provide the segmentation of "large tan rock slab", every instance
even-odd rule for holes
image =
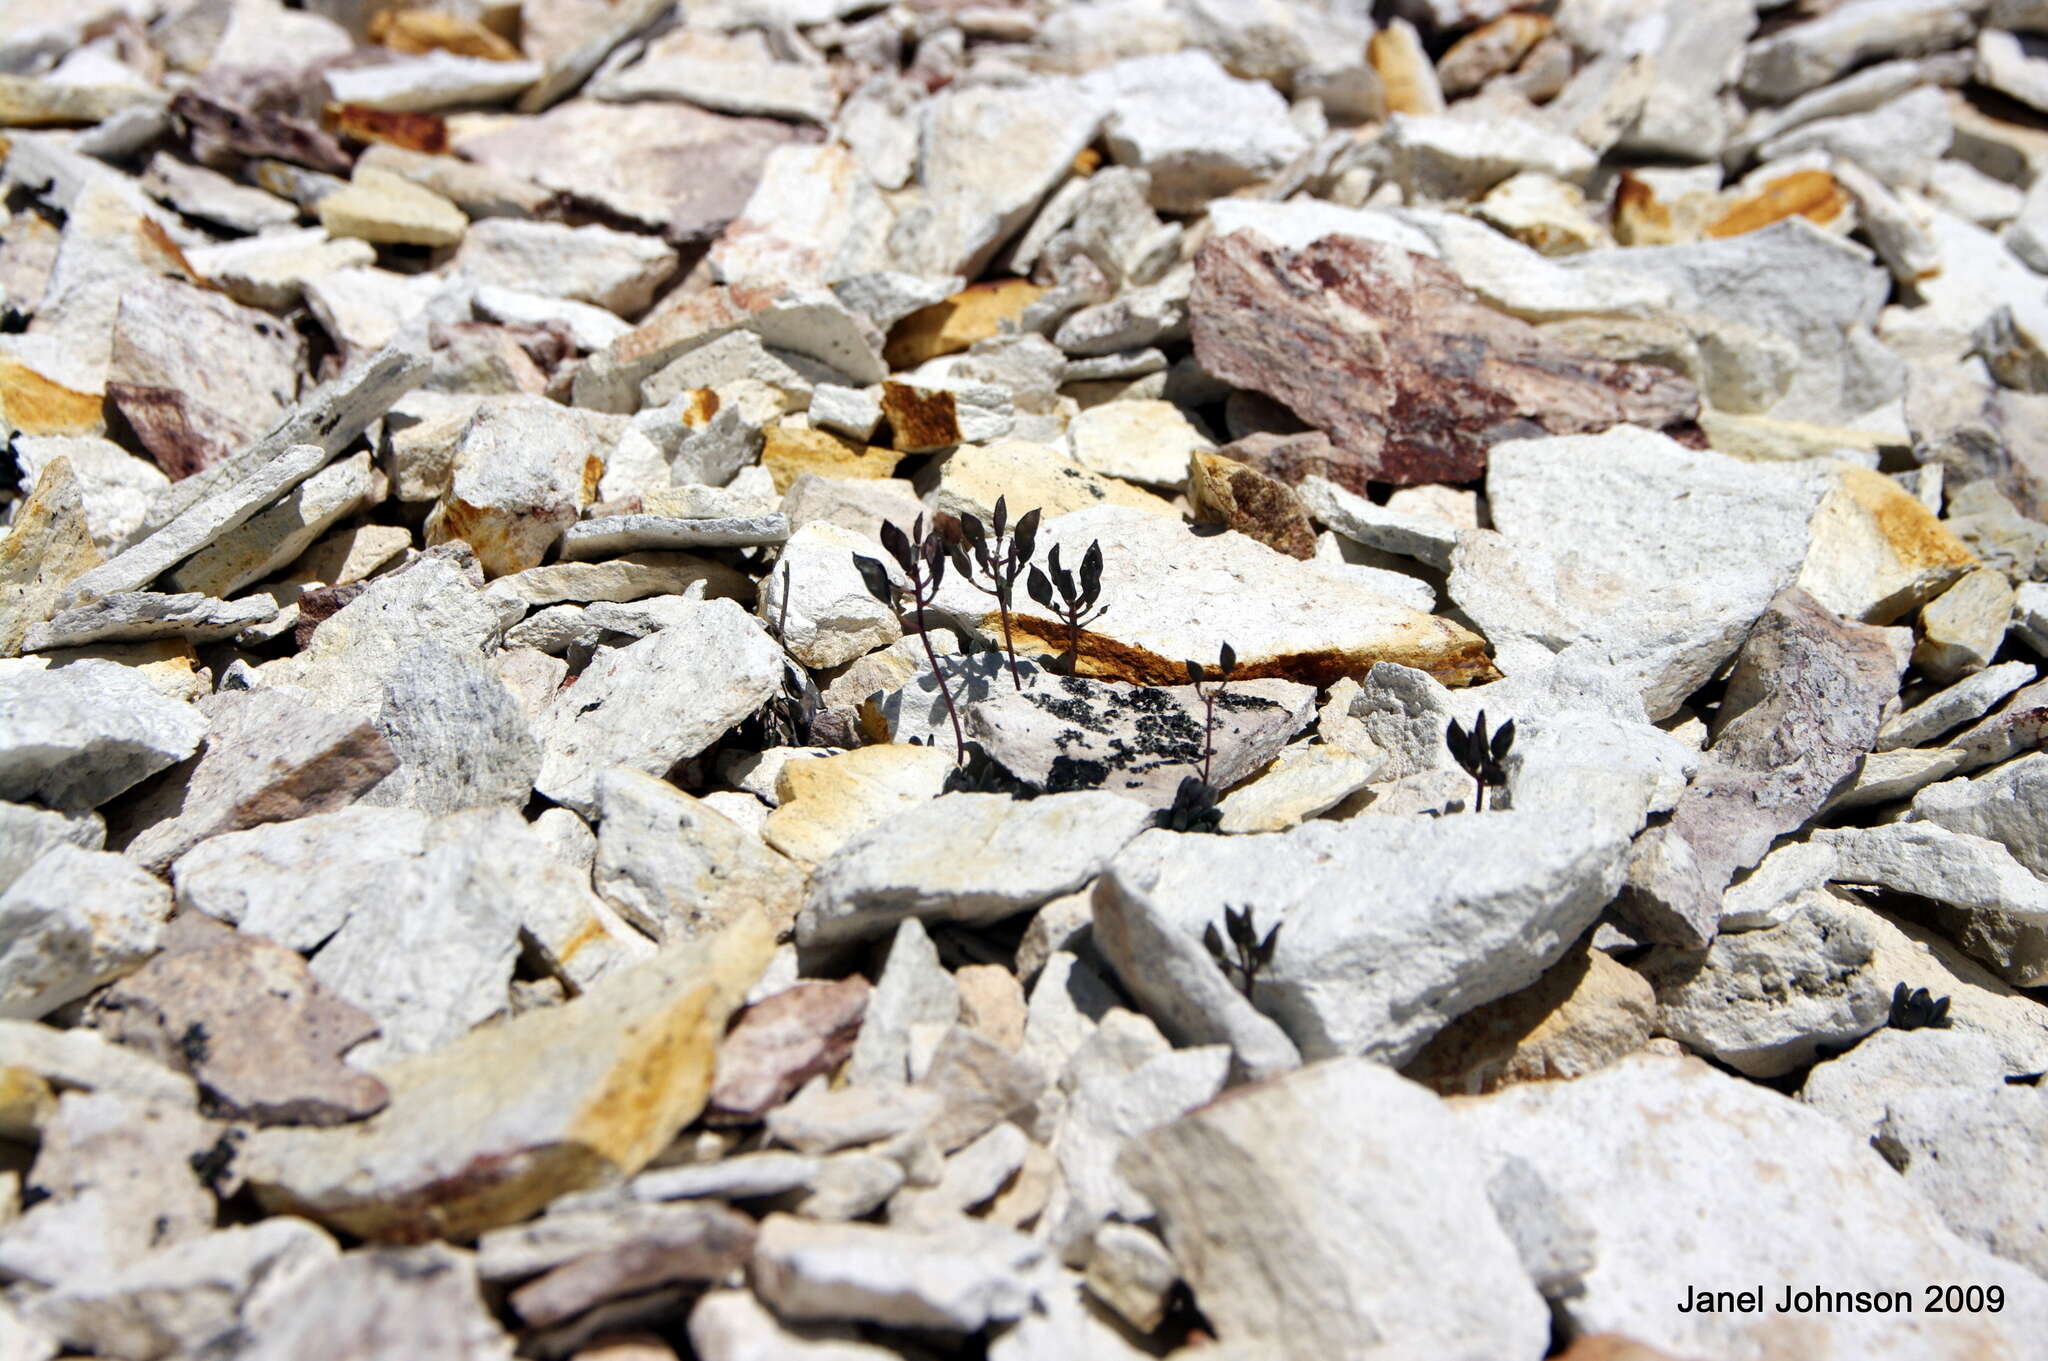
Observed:
[[[71,581],[102,561],[85,516],[80,486],[69,459],[59,457],[47,464],[26,501],[17,509],[12,529],[0,543],[0,656],[16,656],[29,629],[54,614]]]
[[[1483,639],[1451,620],[1425,614],[1363,588],[1336,581],[1237,532],[1201,533],[1168,517],[1107,505],[1070,514],[1042,525],[1038,541],[1039,562],[1058,544],[1064,568],[1077,571],[1091,542],[1103,544],[1101,614],[1082,628],[1076,663],[1080,674],[1157,685],[1186,683],[1185,659],[1212,662],[1224,642],[1235,648],[1238,680],[1272,676],[1325,686],[1344,676],[1362,677],[1376,662],[1390,661],[1428,671],[1447,684],[1473,683],[1495,676]],[[1003,625],[993,602],[949,576],[940,595],[940,607],[983,638],[1000,643]],[[1019,650],[1058,653],[1067,648],[1067,627],[1042,608],[1020,596],[1010,622]]]
[[[573,1001],[478,1031],[437,1052],[401,1060],[378,1074],[392,1093],[389,1107],[362,1124],[328,1130],[273,1129],[259,1132],[243,1147],[249,1181],[265,1204],[375,1241],[468,1240],[486,1229],[521,1221],[558,1196],[623,1179],[641,1170],[706,1104],[724,1025],[773,954],[773,932],[762,918],[750,915],[715,937],[670,948]]]

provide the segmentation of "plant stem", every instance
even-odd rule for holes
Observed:
[[[1205,707],[1204,740],[1204,753],[1202,776],[1205,785],[1211,784],[1211,768],[1213,756],[1213,710],[1214,696],[1213,691],[1204,692],[1198,685],[1198,691],[1202,696]]]
[[[1006,654],[1015,689],[1021,693],[1021,676],[1016,657],[1010,619],[1010,605],[1011,587],[1000,575],[996,579],[998,587],[997,596],[1003,629]]]
[[[1483,776],[1477,776],[1475,780],[1476,791],[1475,796],[1475,812],[1485,811],[1485,797],[1486,785]]]
[[[965,763],[964,736],[957,710],[950,692],[950,686],[942,671],[937,655],[930,642],[926,623],[925,602],[922,590],[914,588],[912,593],[916,609],[919,637],[932,668],[955,735],[956,745],[956,765]]]

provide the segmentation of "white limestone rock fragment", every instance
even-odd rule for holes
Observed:
[[[1381,140],[1390,178],[1401,186],[1412,203],[1455,203],[1479,199],[1501,182],[1517,174],[1536,170],[1572,184],[1583,184],[1597,164],[1597,157],[1575,138],[1553,132],[1532,120],[1502,118],[1481,122],[1450,115],[1396,114],[1391,117]]]
[[[808,667],[840,666],[905,636],[896,611],[870,594],[852,559],[857,555],[879,559],[874,542],[865,535],[829,522],[816,522],[802,526],[789,538],[775,567],[763,582],[755,611],[793,655]]]
[[[1970,675],[1889,718],[1880,729],[1876,750],[1881,751],[1926,744],[1982,716],[2015,691],[2037,678],[2038,668],[2025,662],[2006,662]]]
[[[948,1027],[958,1021],[962,999],[953,977],[941,965],[937,951],[921,921],[913,916],[898,925],[882,972],[869,1001],[847,1068],[847,1081],[860,1084],[900,1084],[909,1081],[910,1047],[914,1026]]]
[[[1091,78],[1110,112],[1104,134],[1116,162],[1146,171],[1150,177],[1150,200],[1155,207],[1176,212],[1196,211],[1209,200],[1270,177],[1307,149],[1307,141],[1289,121],[1284,101],[1264,83],[1233,78],[1206,52],[1196,49],[1170,55],[1140,57],[1111,67]]]
[[[1373,1062],[1349,1059],[1321,1063],[1246,1090],[1129,1142],[1117,1166],[1156,1205],[1170,1247],[1223,1343],[1286,1358],[1367,1358],[1378,1354],[1536,1356],[1547,1344],[1550,1314],[1487,1197],[1484,1154],[1440,1097]],[[1449,1273],[1433,1270],[1434,1254],[1451,1244],[1462,1269]]]
[[[1450,571],[1460,526],[1441,518],[1380,506],[1324,478],[1313,476],[1304,479],[1297,490],[1310,514],[1337,533],[1367,547],[1413,559],[1440,571]]]
[[[1591,923],[1618,887],[1627,841],[1641,825],[1646,793],[1630,800],[1436,819],[1370,818],[1343,823],[1313,822],[1289,832],[1227,837],[1184,836],[1158,829],[1144,834],[1116,861],[1117,874],[1138,881],[1157,876],[1149,898],[1191,942],[1230,907],[1256,903],[1261,932],[1280,926],[1275,958],[1261,973],[1256,1001],[1310,1060],[1357,1053],[1395,1065],[1406,1061],[1456,1015],[1533,983]],[[1433,867],[1425,878],[1412,872],[1420,864]],[[1363,959],[1381,961],[1369,970],[1355,965]]]
[[[599,816],[594,877],[595,891],[629,923],[659,943],[708,936],[748,912],[760,911],[780,929],[794,917],[802,888],[801,870],[765,845],[759,835],[656,776],[617,766],[600,773],[595,787]]]
[[[384,685],[384,701],[376,723],[396,758],[397,768],[363,796],[366,805],[410,807],[437,814],[473,807],[523,805],[530,796],[541,753],[528,718],[509,686],[478,653],[427,641],[404,654]]]
[[[2033,1154],[2048,1134],[2048,1094],[2028,1085],[2002,1085],[1985,1091],[1944,1084],[1903,1093],[1887,1100],[1885,1114],[1872,1143],[1900,1171],[1906,1183],[1924,1194],[1959,1237],[2039,1273],[2048,1267],[2048,1231],[2036,1209],[2042,1188],[2040,1162]]]
[[[1845,1054],[1814,1065],[1799,1090],[1799,1100],[1834,1117],[1864,1139],[1877,1134],[1890,1100],[1927,1088],[1958,1087],[1982,1097],[2004,1085],[2006,1064],[1996,1045],[1978,1034],[1940,1027],[1905,1030],[1887,1027],[1873,1033]]]
[[[1758,154],[1767,161],[1782,160],[1817,151],[1860,167],[1885,185],[1916,190],[1923,187],[1928,167],[1948,151],[1953,134],[1946,95],[1940,90],[1923,86],[1872,111],[1813,120],[1762,144]]]
[[[1642,1055],[1568,1083],[1521,1084],[1483,1100],[1454,1103],[1454,1118],[1497,1166],[1514,1157],[1528,1164],[1549,1200],[1569,1209],[1595,1246],[1592,1266],[1551,1287],[1552,1303],[1578,1334],[1616,1332],[1678,1356],[1761,1356],[1788,1345],[1820,1361],[1926,1358],[1959,1361],[1983,1350],[2023,1350],[2048,1297],[2037,1277],[1968,1243],[1945,1227],[1934,1207],[1833,1120],[1757,1085],[1722,1074],[1695,1060]],[[1908,1292],[1914,1312],[1832,1312],[1824,1335],[1815,1334],[1810,1317],[1774,1312],[1787,1290]],[[1958,1319],[1919,1312],[1923,1294],[1902,1283],[1951,1279],[2002,1287],[2006,1310]],[[1758,1290],[1765,1307],[1757,1312],[1681,1312],[1672,1306],[1695,1290]],[[1670,1177],[1675,1164],[1698,1170],[1685,1178]]]
[[[1740,82],[1744,93],[1763,102],[1782,102],[1828,83],[1839,75],[1875,57],[1910,57],[1939,52],[1968,42],[1974,22],[1973,7],[1952,5],[1945,0],[1856,0],[1822,16],[1786,27],[1750,45]]]
[[[584,671],[576,686],[554,699],[535,726],[545,752],[536,787],[543,794],[589,817],[597,812],[596,783],[601,772],[621,763],[654,774],[665,773],[675,762],[705,749],[779,690],[784,663],[781,651],[762,627],[731,601],[714,600],[701,603],[690,618],[632,644],[605,652]]]
[[[962,1333],[1021,1316],[1030,1306],[1034,1294],[1028,1272],[1044,1259],[1043,1247],[1004,1227],[966,1220],[923,1233],[863,1224],[827,1224],[776,1214],[762,1222],[751,1273],[758,1292],[780,1317],[797,1322],[853,1321]]]
[[[849,1328],[827,1325],[792,1328],[781,1322],[746,1289],[719,1289],[705,1293],[689,1313],[689,1338],[693,1353],[704,1361],[889,1361],[898,1354],[886,1348],[856,1340]]]
[[[197,748],[208,723],[191,705],[166,697],[132,669],[115,662],[89,659],[46,670],[23,669],[0,675],[0,798],[36,801],[64,811],[78,812],[99,806],[153,774],[183,760]]]
[[[302,482],[272,506],[216,540],[170,573],[166,583],[174,590],[225,598],[291,564],[333,525],[382,494],[367,451],[326,467]]]
[[[1952,681],[1987,668],[2002,643],[2014,609],[2015,595],[2010,581],[2002,571],[1986,568],[1970,572],[1920,610],[1921,636],[1912,658],[1925,674],[1938,681]]]
[[[1188,478],[1190,457],[1197,452],[1214,452],[1215,444],[1176,406],[1164,400],[1126,400],[1102,403],[1079,414],[1069,423],[1065,441],[1074,461],[1095,474],[1169,488],[1182,486]]]
[[[676,252],[657,238],[596,225],[571,227],[558,223],[494,217],[470,225],[454,258],[453,272],[465,281],[591,304],[628,318],[643,312],[678,266]]]
[[[887,931],[907,917],[972,922],[994,921],[1027,909],[1089,882],[1152,818],[1148,806],[1101,791],[1055,794],[1020,802],[995,794],[953,794],[905,809],[847,844],[814,873],[797,929],[800,946],[829,948]]]
[[[540,62],[527,60],[503,61],[438,50],[399,56],[378,64],[330,69],[321,76],[333,101],[396,113],[425,113],[455,106],[495,104],[512,98],[539,79],[543,70]]]
[[[1718,929],[1723,933],[1775,928],[1804,909],[1808,894],[1829,882],[1839,863],[1835,847],[1826,840],[1784,843],[1764,857],[1757,866],[1728,886],[1723,895]]]
[[[271,619],[278,609],[269,599],[258,596],[228,602],[197,592],[170,594],[146,591],[122,591],[65,610],[31,627],[22,639],[23,652],[43,652],[102,644],[176,638],[193,644],[217,642]]]
[[[0,1018],[35,1019],[137,968],[155,952],[172,904],[167,887],[122,856],[63,844],[46,851],[0,894]]]

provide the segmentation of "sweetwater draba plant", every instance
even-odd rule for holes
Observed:
[[[1484,710],[1476,716],[1474,727],[1468,732],[1455,720],[1451,720],[1446,730],[1446,741],[1455,760],[1475,781],[1475,812],[1484,810],[1487,787],[1505,787],[1506,777],[1503,763],[1512,745],[1514,734],[1514,720],[1507,721],[1489,738]]]
[[[1895,988],[1891,1001],[1887,1023],[1889,1027],[1904,1030],[1927,1028],[1948,1028],[1951,997],[1934,998],[1927,988],[1911,989],[1908,984],[1901,982]]]
[[[1017,662],[1011,620],[1015,584],[1028,568],[1042,511],[1033,508],[1009,528],[1006,498],[999,496],[992,512],[991,525],[985,528],[979,518],[967,512],[960,515],[961,543],[952,550],[955,569],[970,586],[996,599],[1002,624],[1004,646],[1015,689],[1022,691],[1021,674]]]
[[[1241,991],[1248,1000],[1252,998],[1257,976],[1272,960],[1281,923],[1277,923],[1260,940],[1254,921],[1254,909],[1249,907],[1239,910],[1226,905],[1224,911],[1229,946],[1213,921],[1207,925],[1203,938],[1205,947],[1227,975],[1234,976]]]
[[[1208,673],[1201,664],[1192,660],[1184,660],[1184,666],[1190,681],[1204,705],[1204,740],[1201,779],[1204,784],[1213,786],[1211,775],[1214,750],[1213,739],[1213,712],[1216,699],[1236,669],[1237,661],[1234,649],[1226,642],[1220,647],[1217,668],[1220,677],[1213,690],[1203,690]]]
[[[1220,831],[1221,811],[1218,805],[1216,791],[1198,775],[1187,775],[1177,786],[1174,801],[1170,807],[1158,810],[1153,816],[1153,825],[1176,832],[1191,833],[1215,833]]]
[[[1068,645],[1059,660],[1068,676],[1076,675],[1081,627],[1100,616],[1106,608],[1099,605],[1103,559],[1099,541],[1093,541],[1085,552],[1077,577],[1061,566],[1058,544],[1050,550],[1045,570],[1031,566],[1027,580],[1027,590],[1032,599],[1065,622],[1068,633]]]
[[[881,543],[902,569],[914,607],[916,626],[954,732],[957,764],[967,761],[966,741],[949,682],[930,640],[926,611],[942,583],[948,555],[943,535],[935,528],[927,535],[923,515],[918,516],[909,535],[892,522],[884,522],[880,531]],[[894,585],[881,561],[855,553],[853,559],[869,592],[891,609],[897,608]]]

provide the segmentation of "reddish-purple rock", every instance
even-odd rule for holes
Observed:
[[[1283,249],[1255,232],[1241,231],[1209,241],[1197,255],[1189,318],[1199,364],[1218,379],[1266,393],[1327,434],[1352,476],[1327,475],[1343,484],[1461,482],[1481,477],[1490,447],[1503,440],[1553,434],[1593,433],[1625,421],[1655,429],[1691,422],[1699,408],[1693,383],[1656,366],[1606,360],[1545,338],[1535,327],[1486,307],[1440,262],[1392,247],[1348,237],[1328,236],[1300,250]]]
[[[859,1031],[871,989],[866,979],[857,975],[835,982],[802,982],[748,1007],[739,1016],[718,1050],[717,1077],[706,1114],[707,1124],[742,1124],[758,1120],[813,1076],[832,1070],[849,1055]]]

